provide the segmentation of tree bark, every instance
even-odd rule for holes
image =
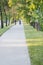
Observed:
[[[4,10],[4,11],[6,19],[6,27],[7,25],[7,15],[5,9]]]
[[[1,14],[1,28],[3,28],[4,27],[3,22],[3,20],[2,11],[0,12]]]

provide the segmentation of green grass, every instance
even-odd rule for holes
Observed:
[[[30,55],[31,63],[31,65],[43,65],[43,46],[31,46],[29,47],[28,47]]]
[[[0,36],[9,29],[9,25],[8,27],[4,27],[3,29],[0,29]]]
[[[24,25],[24,29],[26,37],[26,39],[28,46],[30,56],[31,64],[32,65],[43,65],[43,32],[39,31],[38,31],[28,24],[29,25],[25,24]],[[38,44],[39,45],[34,45],[34,44]],[[28,40],[27,41],[27,39],[28,39]],[[30,44],[32,45],[29,45]],[[41,44],[41,45],[40,46],[40,44]]]
[[[13,24],[10,25],[6,27],[5,25],[4,28],[1,29],[0,27],[0,36],[8,30]]]
[[[36,38],[43,38],[43,32],[39,31],[38,31],[31,26],[29,25],[24,25],[26,36],[26,38],[31,38],[29,39],[33,38],[31,39]]]

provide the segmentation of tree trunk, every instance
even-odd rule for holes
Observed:
[[[6,22],[6,27],[7,25],[7,16],[5,11]]]
[[[9,13],[9,26],[10,24],[10,11]]]
[[[4,10],[4,11],[6,19],[6,27],[7,25],[7,15],[5,9]]]
[[[1,10],[1,28],[5,27],[4,26],[3,23],[3,19],[2,12]]]

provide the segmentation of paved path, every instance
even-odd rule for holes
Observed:
[[[7,32],[2,35],[2,37],[0,37],[0,65],[30,65],[30,58],[28,52],[28,50],[26,44],[24,32],[23,28],[23,24],[19,25],[18,22],[16,25],[10,28]]]

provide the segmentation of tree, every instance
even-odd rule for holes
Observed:
[[[3,5],[3,1],[0,1],[0,9],[1,21],[1,28],[3,28],[3,17],[2,12],[3,8],[2,3]]]
[[[6,27],[7,25],[7,15],[6,11],[8,7],[8,1],[6,0],[4,0],[3,5],[3,9],[5,14],[6,22]]]

